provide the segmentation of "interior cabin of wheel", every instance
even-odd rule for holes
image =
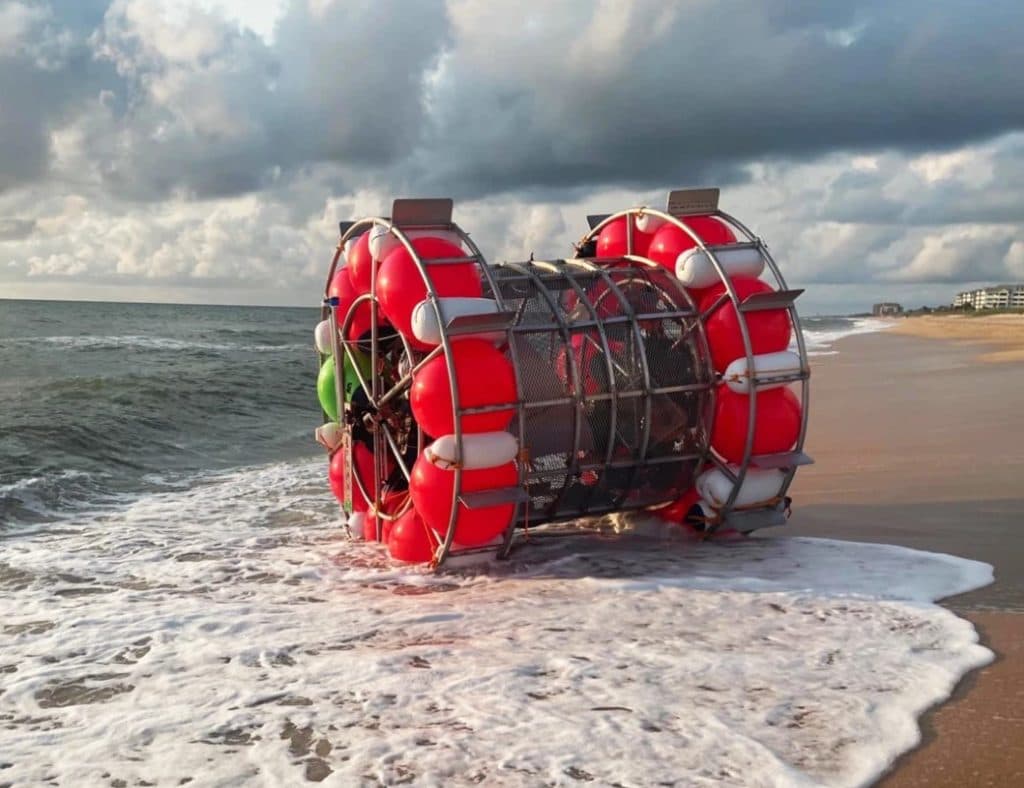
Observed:
[[[390,215],[341,224],[341,237],[328,272],[316,342],[320,363],[318,394],[326,419],[316,436],[329,453],[329,479],[353,536],[385,543],[392,558],[441,565],[449,556],[487,550],[503,556],[529,535],[560,533],[557,524],[615,512],[646,509],[695,533],[710,535],[723,528],[745,533],[786,522],[789,486],[797,467],[810,461],[802,451],[807,422],[809,368],[794,302],[800,291],[789,290],[764,244],[735,219],[718,209],[718,189],[671,192],[665,211],[642,207],[591,218],[572,258],[490,263],[453,219],[450,199],[396,200]]]

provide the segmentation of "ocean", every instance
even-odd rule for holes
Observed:
[[[319,418],[314,382],[318,364],[311,342],[311,328],[319,318],[316,309],[268,308],[2,300],[0,312],[0,525],[52,521],[91,507],[116,506],[134,495],[188,487],[217,470],[309,457],[317,448],[310,438]]]
[[[326,478],[326,458],[311,436],[321,417],[315,394],[314,309],[0,301],[0,786],[167,785],[494,785],[653,784],[864,785],[919,739],[918,715],[949,694],[963,673],[992,659],[972,627],[933,601],[992,582],[988,564],[897,547],[794,537],[697,544],[643,515],[629,520],[633,540],[577,538],[530,545],[509,562],[486,561],[437,574],[392,564],[376,546],[346,541]],[[815,352],[833,352],[836,337],[885,325],[832,317],[807,321],[808,340]]]
[[[320,452],[310,436],[321,418],[315,392],[317,361],[312,345],[312,328],[319,319],[319,309],[0,300],[0,528],[27,523],[57,521],[74,512],[118,506],[140,494],[187,489],[210,473],[314,457]],[[831,354],[833,341],[846,335],[879,329],[879,320],[815,316],[804,321],[809,353]]]

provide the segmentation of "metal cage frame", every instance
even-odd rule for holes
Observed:
[[[623,501],[613,504],[593,506],[561,513],[555,511],[567,489],[569,481],[589,472],[604,476],[607,472],[622,468],[630,469],[629,489],[641,470],[656,465],[689,462],[696,468],[704,458],[711,427],[709,402],[698,402],[699,451],[648,459],[652,397],[675,394],[711,392],[715,384],[708,359],[709,352],[698,310],[689,295],[667,272],[646,265],[614,268],[604,267],[582,259],[496,264],[495,270],[509,270],[533,284],[547,302],[553,315],[558,315],[557,294],[546,287],[542,272],[547,272],[560,282],[568,285],[589,314],[590,320],[560,321],[550,328],[516,322],[509,330],[514,335],[557,333],[561,335],[562,347],[568,349],[571,345],[570,338],[582,329],[594,329],[600,342],[599,352],[607,368],[608,391],[587,394],[574,352],[566,352],[572,391],[560,397],[533,401],[519,388],[518,439],[521,446],[530,449],[525,436],[526,412],[536,408],[572,408],[573,438],[565,470],[527,470],[525,461],[520,463],[520,487],[527,490],[531,480],[562,476],[566,482],[540,524],[550,524],[628,509],[647,508],[649,504],[633,504]],[[639,355],[643,379],[629,389],[618,390],[608,329],[612,323],[627,326],[635,348],[646,350],[646,340],[640,335],[640,323],[657,320],[689,320],[677,342],[696,336],[698,355],[695,365],[706,379],[684,384],[660,386],[654,384],[644,355]],[[673,302],[682,302],[682,308],[638,314],[631,309],[616,274],[645,276],[657,270],[675,291],[669,294],[651,282],[645,282]],[[643,401],[642,433],[637,460],[622,462],[613,459],[618,401],[633,398]],[[584,403],[609,402],[608,438],[601,461],[584,465],[579,462]],[[580,274],[592,275],[605,286],[604,295],[611,294],[624,312],[616,317],[601,318],[579,279]],[[525,514],[517,514],[507,535],[503,555],[510,549],[516,526],[530,524]],[[516,357],[519,345],[513,340],[509,346],[517,372],[517,382],[521,387],[523,365]],[[652,505],[665,506],[675,498],[669,498]]]
[[[443,353],[452,395],[452,413],[457,456],[464,457],[461,416],[515,407],[520,456],[517,487],[464,493],[461,465],[456,465],[449,522],[443,534],[433,531],[438,545],[431,565],[440,566],[452,553],[460,502],[470,508],[512,503],[515,511],[500,543],[459,550],[458,555],[496,550],[499,557],[506,557],[530,521],[529,471],[524,460],[526,411],[534,406],[572,406],[574,414],[573,452],[565,477],[587,470],[608,471],[614,464],[611,454],[614,441],[609,440],[604,461],[590,469],[579,465],[580,409],[586,398],[574,353],[567,351],[566,360],[572,368],[573,393],[549,402],[529,403],[524,392],[516,335],[539,329],[517,324],[518,315],[509,309],[500,287],[507,271],[535,285],[556,317],[559,313],[555,298],[544,282],[543,271],[563,277],[589,312],[589,320],[571,327],[596,329],[609,370],[610,391],[602,396],[614,403],[623,395],[645,397],[645,417],[639,462],[630,463],[633,476],[645,463],[651,420],[651,397],[664,392],[652,386],[645,359],[643,384],[638,391],[617,392],[606,326],[580,284],[579,276],[597,277],[626,310],[623,321],[629,324],[638,347],[645,350],[638,323],[645,319],[692,320],[683,338],[695,335],[698,351],[707,362],[710,379],[683,387],[709,396],[702,402],[700,452],[668,460],[692,460],[698,468],[710,461],[733,482],[732,492],[717,521],[709,524],[709,533],[724,524],[744,532],[785,522],[782,509],[733,511],[734,503],[750,467],[784,469],[780,498],[787,492],[798,466],[811,461],[802,451],[807,431],[810,369],[794,300],[803,291],[789,290],[766,245],[743,224],[717,207],[718,189],[670,192],[666,211],[637,207],[590,219],[591,227],[576,250],[584,249],[610,223],[623,218],[626,223],[627,255],[614,261],[582,257],[555,261],[508,262],[490,266],[470,236],[453,221],[451,199],[395,200],[390,217],[376,216],[340,224],[341,236],[327,273],[320,319],[331,320],[331,352],[335,366],[335,392],[345,439],[340,451],[346,451],[345,508],[350,509],[353,482],[368,503],[378,522],[398,519],[413,505],[409,494],[393,513],[382,511],[382,488],[387,476],[386,455],[390,454],[407,482],[411,474],[389,421],[389,404],[407,391],[416,372]],[[423,281],[440,331],[440,344],[424,354],[414,349],[406,336],[397,331],[406,368],[387,380],[381,373],[380,305],[377,290],[378,259],[371,255],[371,291],[355,298],[345,315],[340,315],[338,299],[327,296],[347,242],[376,227],[391,235],[406,249]],[[649,314],[633,314],[613,272],[666,271],[655,262],[633,253],[632,240],[637,217],[652,215],[686,232],[711,261],[726,292],[702,313],[680,283],[672,297],[682,296],[685,309]],[[800,382],[801,420],[797,443],[791,451],[775,455],[753,455],[758,384],[781,382],[777,375],[766,381],[754,377],[753,348],[746,313],[767,308],[786,308],[792,323],[801,369],[785,382]],[[715,311],[731,301],[736,312],[751,379],[747,434],[743,458],[736,472],[710,448],[716,392],[722,378],[712,368],[704,323]],[[516,381],[516,402],[476,408],[461,407],[451,341],[460,335],[505,332]],[[434,265],[475,264],[486,294],[498,304],[496,313],[484,316],[464,316],[446,320],[430,271]],[[372,490],[353,469],[351,435],[354,408],[343,398],[344,353],[369,400],[365,420],[371,434],[374,465]],[[739,297],[715,252],[723,248],[757,248],[778,287],[778,292]],[[424,231],[453,233],[470,253],[464,257],[422,259],[409,234]],[[697,213],[719,217],[746,239],[727,246],[707,246],[682,220]],[[370,376],[365,377],[353,352],[361,340],[346,339],[357,310],[366,303],[370,310]],[[661,508],[672,500],[643,507],[623,506],[585,512],[592,515],[634,508]],[[569,348],[569,326],[562,320],[553,328]],[[417,456],[424,451],[424,433],[417,428]],[[548,523],[581,517],[580,513],[542,521]]]
[[[659,263],[633,253],[633,234],[637,218],[646,214],[657,217],[684,231],[711,262],[726,291],[700,315],[702,323],[727,303],[731,303],[736,314],[751,380],[746,438],[743,456],[736,472],[708,446],[708,458],[732,483],[731,494],[721,509],[719,520],[711,524],[712,531],[725,524],[745,533],[755,529],[782,524],[785,520],[783,504],[770,511],[733,511],[734,504],[750,467],[784,470],[785,474],[778,498],[785,498],[798,467],[814,462],[803,451],[808,426],[810,390],[810,370],[805,341],[794,302],[803,289],[789,289],[781,272],[764,241],[737,219],[718,207],[719,189],[710,189],[676,190],[669,193],[665,212],[644,206],[589,218],[592,228],[581,239],[578,250],[595,240],[604,227],[619,219],[625,219],[627,251],[626,258],[654,266]],[[797,442],[790,451],[772,455],[753,455],[753,446],[756,429],[757,393],[759,386],[778,383],[800,383],[801,418]],[[778,376],[759,380],[754,374],[753,346],[746,316],[749,312],[785,307],[790,319],[800,362],[800,371],[785,379]],[[723,249],[753,248],[760,254],[777,287],[775,293],[753,294],[741,300],[717,255]],[[687,215],[707,215],[723,220],[746,240],[733,244],[710,247],[683,221]]]

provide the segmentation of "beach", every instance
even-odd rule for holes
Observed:
[[[983,361],[994,362],[1024,361],[1024,314],[985,314],[962,313],[954,314],[915,316],[899,320],[893,329],[896,333],[913,336],[951,341],[966,346],[974,346],[979,348],[978,358]]]
[[[1024,608],[1016,525],[1020,452],[994,449],[1021,433],[1011,396],[1023,383],[1020,364],[976,361],[991,348],[901,335],[870,319],[812,318],[805,322],[814,372],[808,451],[818,462],[797,474],[793,521],[745,540],[696,541],[648,513],[608,517],[603,535],[531,541],[504,563],[488,558],[437,574],[393,563],[377,545],[347,541],[327,480],[325,457],[309,435],[320,418],[310,384],[316,370],[308,333],[318,316],[310,310],[67,303],[51,309],[15,301],[0,312],[0,360],[9,377],[0,392],[0,583],[0,785],[208,784],[453,785],[624,784],[858,786],[871,784],[890,768],[892,784],[1013,784],[1021,734],[1016,715],[1020,659],[1013,650]]]
[[[944,601],[944,605],[973,622],[984,642],[998,654],[994,663],[965,677],[949,702],[924,716],[922,746],[901,758],[880,784],[890,786],[1024,785],[1024,630],[1024,532],[1020,527],[1024,503],[1020,482],[1024,468],[1024,415],[1015,392],[1024,391],[1024,318],[1018,316],[904,318],[886,332],[842,339],[834,345],[839,354],[813,358],[812,411],[807,450],[817,463],[799,472],[792,489],[796,504],[790,534],[889,543],[977,559],[995,566],[995,584]]]

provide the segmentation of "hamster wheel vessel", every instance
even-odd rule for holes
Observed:
[[[451,200],[395,200],[391,215],[346,223],[327,278],[322,318],[316,332],[321,364],[318,392],[328,421],[316,434],[331,455],[330,480],[356,535],[386,543],[396,559],[440,564],[450,555],[492,549],[503,557],[528,534],[560,532],[553,524],[611,512],[648,508],[707,534],[725,526],[744,532],[785,522],[786,493],[796,468],[810,460],[802,453],[808,401],[808,366],[793,299],[765,246],[737,221],[717,209],[717,189],[671,192],[666,212],[642,207],[593,218],[572,259],[488,264],[472,240],[452,219]],[[787,348],[795,327],[795,351]],[[767,271],[775,286],[758,278]]]

